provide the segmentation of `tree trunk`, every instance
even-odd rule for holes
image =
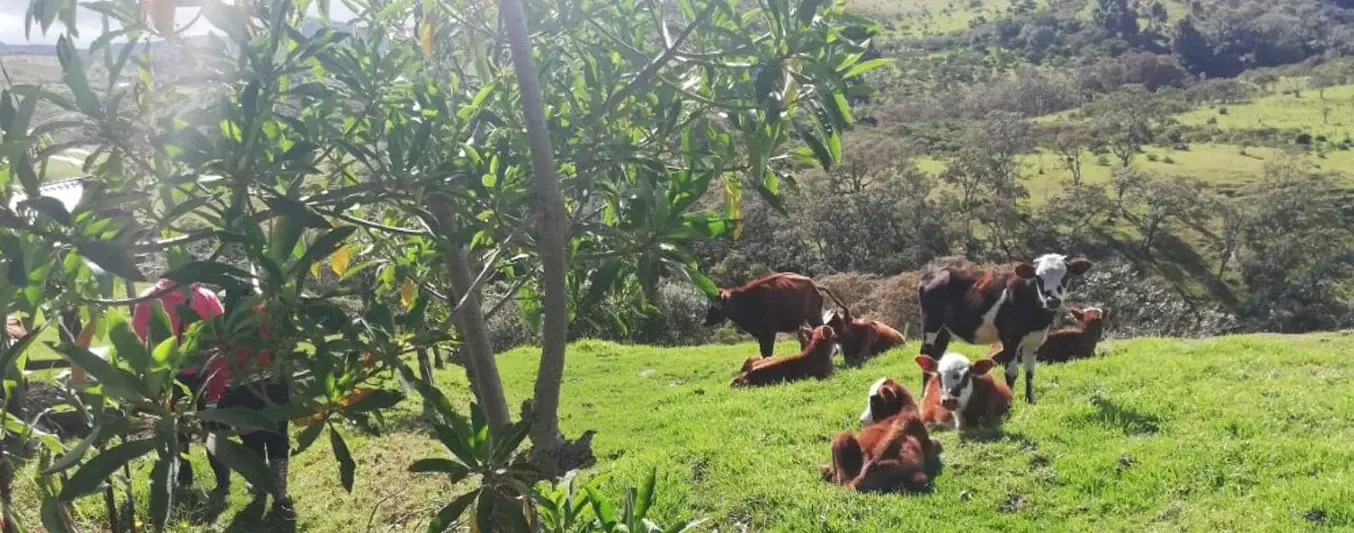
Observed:
[[[478,291],[470,291],[473,281],[466,252],[459,243],[450,242],[443,251],[454,295],[462,295],[467,304],[453,317],[463,343],[464,363],[468,379],[491,427],[495,429],[506,427],[511,420],[487,327],[482,313]],[[430,207],[440,226],[449,233],[454,216],[445,196],[435,195],[431,198]],[[450,305],[455,305],[455,297]]]
[[[430,385],[434,385],[434,376],[432,371],[433,367],[429,356],[427,348],[419,348],[417,351],[417,360],[419,365],[420,378]]]
[[[543,267],[542,286],[543,303],[542,354],[535,390],[531,436],[533,444],[533,462],[548,475],[557,474],[559,454],[564,444],[559,432],[557,415],[567,339],[567,311],[565,297],[565,248],[568,225],[555,168],[553,150],[545,120],[541,93],[524,11],[521,0],[500,0],[500,13],[507,30],[527,129],[532,160],[532,178],[537,214],[537,238]]]

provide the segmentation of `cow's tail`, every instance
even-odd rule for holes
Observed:
[[[847,316],[851,316],[850,308],[845,304],[828,288],[815,282],[814,285],[818,292],[825,295],[844,311]]]

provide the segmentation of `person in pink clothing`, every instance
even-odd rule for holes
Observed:
[[[242,386],[232,388],[232,371],[259,368],[270,363],[271,355],[266,349],[255,353],[250,348],[241,346],[230,350],[232,357],[211,356],[203,369],[191,367],[180,372],[178,380],[191,390],[201,391],[199,408],[236,407],[263,409],[268,405],[254,391]],[[196,283],[185,289],[175,289],[176,282],[162,278],[142,296],[163,292],[158,298],[141,302],[134,308],[132,324],[134,331],[143,341],[147,339],[150,320],[156,301],[161,304],[169,317],[173,334],[181,339],[185,325],[182,315],[186,307],[203,320],[224,315],[224,307],[215,293]],[[241,433],[243,444],[266,459],[275,479],[274,507],[284,520],[295,520],[294,510],[286,489],[290,442],[285,421],[272,430],[258,430]],[[230,478],[230,470],[214,456],[214,436],[208,440],[208,459],[217,481],[215,492],[227,494]],[[265,393],[273,403],[286,404],[291,397],[285,380],[264,385]],[[190,486],[193,481],[192,467],[185,463],[179,472],[179,483]],[[259,330],[262,337],[268,337],[268,328],[265,323]],[[187,438],[185,434],[182,447],[187,450]],[[262,312],[261,306],[253,308],[252,312]]]

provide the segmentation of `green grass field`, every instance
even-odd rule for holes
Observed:
[[[940,433],[946,452],[933,495],[858,495],[820,482],[817,468],[828,459],[828,442],[839,430],[855,429],[868,385],[880,376],[892,376],[912,387],[920,375],[911,359],[916,344],[883,355],[859,369],[842,369],[829,379],[754,390],[731,390],[726,383],[743,358],[755,352],[754,344],[667,349],[585,341],[571,346],[563,393],[562,426],[569,436],[594,428],[598,464],[582,476],[613,475],[603,487],[613,495],[657,465],[661,481],[656,512],[659,518],[705,517],[709,531],[1296,531],[1322,525],[1345,529],[1354,525],[1354,419],[1341,415],[1354,409],[1354,364],[1346,356],[1354,346],[1354,333],[1300,336],[1259,335],[1197,340],[1142,339],[1106,343],[1101,358],[1039,368],[1037,406],[1018,404],[1002,428],[965,435]],[[344,429],[359,466],[353,494],[337,489],[338,471],[324,440],[294,459],[291,486],[300,516],[298,531],[421,531],[436,508],[459,492],[430,476],[407,474],[404,467],[417,458],[447,454],[422,432],[415,401],[405,401],[393,415],[393,432],[379,440]],[[199,506],[180,511],[196,520],[178,526],[184,531],[264,531],[238,477],[226,511],[216,518],[205,517]],[[517,405],[530,392],[538,351],[520,348],[499,357],[511,405]],[[460,370],[451,366],[440,374],[441,383],[454,398],[467,398]],[[23,476],[18,486],[25,516],[36,517],[31,476]],[[80,501],[81,517],[93,526],[100,516],[100,497]],[[199,456],[199,487],[210,486],[210,475]],[[137,484],[138,503],[145,508],[144,484]],[[958,346],[972,355],[977,347]]]

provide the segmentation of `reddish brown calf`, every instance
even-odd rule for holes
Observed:
[[[1050,333],[1045,341],[1036,351],[1038,361],[1051,363],[1062,362],[1094,356],[1098,341],[1103,337],[1103,320],[1109,314],[1097,308],[1087,308],[1085,309],[1069,309],[1069,313],[1079,321],[1078,325],[1057,330]],[[987,357],[992,357],[1001,351],[1002,345],[998,343],[991,346]]]
[[[823,325],[823,295],[827,296],[838,305],[844,307],[831,291],[816,284],[812,279],[793,273],[779,273],[756,280],[737,288],[720,289],[718,298],[712,301],[704,322],[706,326],[715,326],[727,320],[732,321],[736,327],[759,340],[761,357],[769,357],[773,353],[776,334],[781,332],[794,333],[804,324],[814,327]]]
[[[847,365],[858,365],[873,356],[906,343],[905,335],[884,323],[871,319],[855,318],[851,316],[849,309],[843,308],[841,312],[832,311],[828,313],[824,323],[838,332],[838,341]],[[801,348],[807,345],[811,329],[801,326],[799,330],[799,337]]]
[[[928,378],[921,409],[921,418],[928,428],[962,430],[987,424],[997,423],[1009,408],[1013,394],[1007,385],[996,380],[988,373],[996,364],[990,357],[972,363],[963,355],[951,352],[946,354],[939,363],[927,355],[917,356],[916,361]]]
[[[832,328],[827,326],[818,326],[813,332],[812,339],[806,348],[799,354],[766,358],[748,358],[730,384],[734,387],[758,386],[810,378],[827,378],[833,370],[832,357],[837,348],[836,335]]]
[[[864,492],[925,491],[939,471],[939,454],[944,450],[939,442],[931,438],[919,416],[915,401],[909,391],[896,381],[885,378],[875,383],[871,390],[870,406],[865,417],[868,421],[858,435],[845,430],[833,440],[831,451],[831,463],[820,468],[825,481]]]

